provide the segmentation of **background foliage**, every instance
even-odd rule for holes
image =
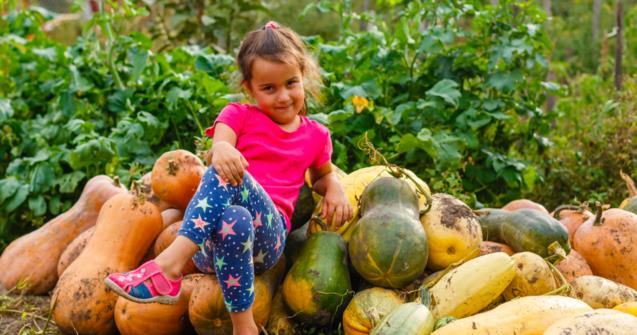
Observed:
[[[634,60],[637,42],[635,1],[626,1],[625,88],[619,93],[613,88],[614,8],[610,2],[603,2],[599,43],[582,43],[590,38],[591,0],[576,0],[574,5],[553,1],[550,19],[539,2],[500,0],[497,7],[478,0],[432,1],[207,1],[146,0],[135,5],[129,2],[112,3],[82,26],[82,34],[69,45],[60,44],[42,32],[41,26],[55,15],[40,8],[8,12],[0,18],[0,184],[0,247],[70,207],[90,176],[103,173],[119,176],[126,184],[148,171],[160,153],[172,149],[203,150],[209,143],[199,137],[226,102],[244,99],[238,90],[233,56],[242,34],[273,18],[300,32],[321,64],[326,85],[322,104],[313,103],[310,116],[330,126],[335,144],[334,162],[348,172],[369,163],[357,144],[366,131],[374,144],[393,162],[409,168],[430,184],[434,191],[452,193],[473,206],[499,206],[514,198],[529,197],[551,208],[563,203],[597,199],[616,204],[626,195],[618,174],[620,169],[635,175],[636,126]],[[548,93],[558,98],[554,109],[549,111],[544,104]],[[549,69],[555,79],[547,80]]]

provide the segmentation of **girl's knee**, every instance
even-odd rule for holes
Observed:
[[[224,210],[221,217],[222,222],[224,222],[228,225],[232,225],[234,232],[252,232],[253,228],[252,221],[252,217],[249,211],[244,207],[236,205],[231,205]]]

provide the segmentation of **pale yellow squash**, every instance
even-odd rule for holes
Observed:
[[[562,296],[552,296],[531,296],[518,298],[505,303],[489,311],[453,321],[445,326],[433,332],[432,335],[516,335],[540,335],[554,323],[560,320],[592,310],[590,306],[580,300]]]
[[[628,302],[620,304],[612,308],[615,310],[630,314],[637,317],[637,302],[633,301],[634,302]]]
[[[620,304],[627,302],[632,302],[637,301],[637,291],[629,287],[599,276],[589,275],[576,278],[570,283],[571,287],[569,295],[585,302],[594,308],[612,308]]]
[[[544,335],[597,335],[628,335],[637,334],[637,317],[611,309],[596,309],[596,310],[584,313],[560,320],[549,327],[544,333]]]
[[[530,252],[519,252],[510,257],[516,262],[514,267],[516,274],[512,281],[503,293],[504,299],[509,300],[517,297],[535,295],[542,295],[557,289],[557,283],[551,269],[545,260],[537,254]]]
[[[498,252],[481,256],[468,261],[447,273],[435,284],[430,288],[431,302],[431,311],[436,319],[446,316],[452,316],[456,318],[466,317],[478,312],[487,306],[501,294],[510,283],[515,275],[514,262],[508,255],[502,252]]]

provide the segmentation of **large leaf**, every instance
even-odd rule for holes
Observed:
[[[452,80],[448,79],[443,79],[434,85],[431,89],[426,92],[426,95],[433,96],[441,98],[446,102],[456,107],[458,104],[461,94],[458,89],[458,83]]]

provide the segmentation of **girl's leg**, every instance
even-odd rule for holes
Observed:
[[[230,312],[241,312],[252,306],[254,299],[254,275],[270,268],[279,260],[284,248],[286,229],[282,217],[265,191],[250,175],[246,174],[243,184],[239,186],[241,195],[238,200],[224,210],[221,216],[208,239],[203,242],[203,248],[193,259],[198,267],[206,272],[215,272],[219,280],[226,305]]]

